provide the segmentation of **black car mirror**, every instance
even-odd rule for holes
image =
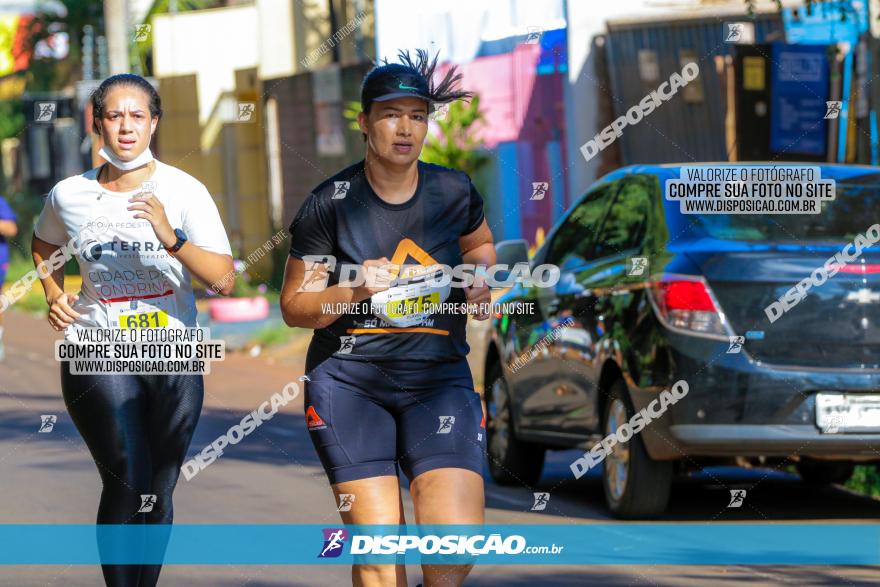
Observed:
[[[523,239],[512,239],[498,242],[495,246],[496,252],[496,263],[499,265],[507,265],[507,270],[498,270],[495,274],[495,279],[501,281],[505,281],[509,278],[511,269],[519,263],[524,263],[528,264],[529,260],[528,255],[528,243]]]
[[[512,239],[498,242],[495,246],[497,261],[498,264],[505,264],[512,267],[518,263],[528,263],[528,243],[523,239]]]

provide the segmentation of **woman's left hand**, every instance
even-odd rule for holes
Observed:
[[[173,229],[170,224],[165,213],[164,207],[160,200],[151,192],[140,192],[128,200],[133,204],[126,209],[140,212],[134,214],[134,218],[146,219],[151,225],[159,241],[166,247],[173,246],[177,239]]]

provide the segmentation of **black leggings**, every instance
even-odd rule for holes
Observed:
[[[70,416],[87,445],[98,468],[103,484],[97,519],[97,524],[171,524],[173,519],[172,494],[201,411],[204,391],[202,375],[71,375],[68,362],[61,362],[62,394]],[[114,587],[152,587],[157,584],[161,565],[105,565],[102,569],[106,585]],[[142,495],[156,495],[152,511],[141,513]]]

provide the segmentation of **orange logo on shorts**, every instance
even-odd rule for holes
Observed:
[[[307,424],[309,429],[313,429],[326,426],[324,422],[317,413],[313,406],[308,406],[306,413]]]

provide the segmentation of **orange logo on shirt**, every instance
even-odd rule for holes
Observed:
[[[411,239],[404,237],[398,244],[390,262],[397,266],[389,271],[396,279],[408,257],[412,257],[418,262],[420,267],[428,267],[439,264],[434,258]],[[350,328],[346,330],[347,334],[392,334],[415,333],[425,333],[449,336],[449,331],[435,328],[416,326],[414,327],[364,328]],[[417,274],[417,267],[409,266],[406,270],[403,277],[410,278]]]
[[[437,265],[437,261],[412,240],[408,238],[404,238],[398,244],[390,262],[393,264],[402,266],[406,261],[408,256],[416,260],[420,265],[425,266]]]
[[[307,425],[310,430],[316,428],[325,426],[324,422],[317,413],[313,406],[308,406],[306,413]]]
[[[486,428],[486,418],[483,414],[480,426],[482,428]]]

